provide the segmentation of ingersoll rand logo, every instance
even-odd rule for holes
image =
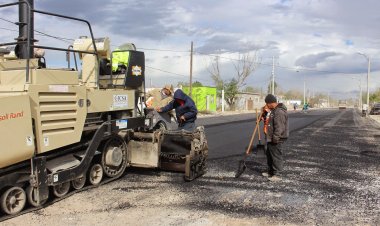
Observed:
[[[2,114],[4,113],[0,113],[0,121],[10,120],[13,119],[20,118],[24,117],[24,112],[22,111],[18,112],[16,112],[6,113]]]

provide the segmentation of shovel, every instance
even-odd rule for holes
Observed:
[[[256,147],[257,149],[257,153],[261,152],[262,150],[262,153],[265,153],[265,145],[261,143],[261,135],[260,128],[258,128],[258,143]],[[256,119],[259,121],[260,122],[261,115],[260,118]]]
[[[254,138],[259,127],[259,123],[262,116],[262,111],[257,119],[255,127],[252,135],[247,149],[244,156],[243,160],[240,160],[239,163],[237,171],[235,175],[235,179],[236,178],[240,177],[242,173],[246,170],[247,166],[246,165],[246,160],[248,157],[251,151]],[[257,112],[257,108],[256,111]],[[255,114],[257,115],[257,113]]]

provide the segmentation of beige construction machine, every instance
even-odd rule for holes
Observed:
[[[41,208],[44,203],[61,198],[86,186],[95,186],[122,176],[127,167],[157,168],[183,172],[185,180],[190,181],[204,174],[208,148],[203,127],[198,127],[194,132],[151,130],[152,119],[145,116],[143,108],[138,106],[142,101],[145,94],[145,60],[144,53],[133,49],[127,50],[130,59],[122,72],[114,72],[110,69],[113,53],[110,49],[110,42],[108,38],[95,39],[89,21],[34,9],[32,0],[22,0],[14,3],[0,5],[0,9],[18,7],[20,20],[16,23],[19,28],[19,36],[15,42],[0,43],[0,211],[0,220],[10,216],[14,216],[30,209]],[[87,24],[91,37],[78,38],[68,49],[46,46],[41,43],[37,46],[34,37],[34,17],[36,13],[48,16]],[[63,51],[69,55],[79,55],[81,62],[81,70],[75,68],[49,69],[49,62],[40,54],[41,50]],[[14,53],[8,48],[14,46]]]

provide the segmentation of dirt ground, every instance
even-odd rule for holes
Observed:
[[[207,174],[193,182],[184,182],[181,174],[176,173],[134,169],[128,171],[121,179],[99,187],[78,193],[38,211],[20,216],[1,223],[3,225],[380,225],[380,129],[368,120],[364,120],[353,111],[345,111],[318,121],[310,126],[292,133],[290,138],[284,146],[285,160],[285,170],[282,182],[268,182],[260,173],[266,169],[264,156],[261,154],[253,156],[248,163],[248,170],[238,179],[233,178],[241,155],[210,160]]]

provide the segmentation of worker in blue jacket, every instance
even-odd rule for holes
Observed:
[[[177,89],[174,93],[173,100],[167,105],[161,108],[157,108],[155,109],[159,112],[167,112],[172,110],[175,109],[177,121],[178,121],[178,129],[181,130],[183,129],[189,131],[193,131],[195,128],[195,119],[196,121],[198,111],[195,104],[193,100],[180,89]]]

